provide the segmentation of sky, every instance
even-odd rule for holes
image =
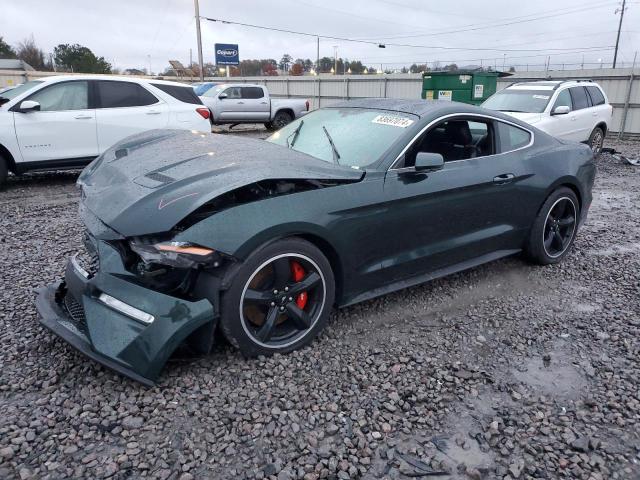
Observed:
[[[357,60],[376,68],[399,68],[405,65],[438,61],[442,64],[512,66],[519,70],[542,70],[548,54],[552,65],[584,63],[611,66],[619,18],[614,12],[621,2],[602,0],[538,0],[534,3],[511,0],[269,0],[244,0],[240,1],[200,0],[200,16],[342,38],[338,39],[320,38],[320,56],[333,57],[335,45],[339,57]],[[49,53],[59,43],[80,43],[119,68],[150,68],[153,72],[164,71],[170,59],[188,63],[191,48],[193,59],[197,61],[196,27],[193,0],[112,0],[97,2],[82,0],[1,0],[0,34],[12,46],[32,35],[39,47]],[[238,43],[241,59],[274,58],[279,60],[286,52],[294,58],[309,58],[315,61],[317,38],[201,20],[204,62],[214,62],[214,43]],[[631,64],[635,50],[640,50],[640,0],[627,1],[617,61]],[[351,42],[344,39],[362,40],[374,43]],[[376,43],[385,43],[386,49],[379,48]]]

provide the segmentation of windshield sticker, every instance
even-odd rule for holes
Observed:
[[[390,115],[377,115],[371,122],[384,125],[396,126],[395,127],[405,128],[411,125],[414,121],[410,119],[402,117]]]
[[[533,98],[537,99],[548,100],[550,97],[551,96],[541,95],[533,95]]]

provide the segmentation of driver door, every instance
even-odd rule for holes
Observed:
[[[242,98],[242,88],[238,86],[230,87],[224,90],[220,93],[218,98],[219,106],[219,114],[216,120],[218,122],[232,122],[243,118],[245,110],[245,103]],[[219,98],[221,94],[225,98]]]
[[[416,140],[406,151],[400,163],[387,172],[384,185],[384,195],[389,203],[386,213],[385,230],[393,231],[394,235],[382,264],[388,278],[397,280],[421,274],[464,268],[517,251],[523,234],[519,212],[520,206],[513,201],[519,181],[527,177],[527,167],[519,160],[520,152],[499,152],[497,127],[491,119],[462,117],[448,119],[437,124]],[[426,173],[413,170],[416,153],[422,151],[438,153],[446,160],[442,169]],[[527,194],[523,192],[522,201],[527,202]]]
[[[56,83],[39,90],[24,100],[37,101],[40,105],[40,111],[21,112],[14,111],[15,130],[23,162],[27,163],[54,160],[77,160],[81,163],[88,163],[88,160],[98,155],[98,148],[95,110],[89,106],[89,80],[73,80]]]

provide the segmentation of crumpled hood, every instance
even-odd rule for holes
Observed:
[[[183,130],[154,130],[130,137],[115,145],[88,166],[77,181],[82,190],[82,209],[88,209],[104,224],[124,236],[135,236],[168,231],[187,215],[202,205],[222,194],[257,181],[273,179],[359,180],[365,175],[362,171],[331,164],[302,153],[261,140]]]
[[[544,115],[541,113],[532,113],[516,112],[512,112],[504,111],[505,114],[513,117],[530,124],[535,124],[539,122],[543,119]]]

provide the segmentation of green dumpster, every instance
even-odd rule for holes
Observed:
[[[454,101],[471,104],[478,105],[496,92],[497,78],[511,75],[510,73],[493,71],[476,71],[472,70],[466,71],[459,70],[455,71],[439,71],[425,72],[423,76],[422,99],[436,99],[450,101]]]

